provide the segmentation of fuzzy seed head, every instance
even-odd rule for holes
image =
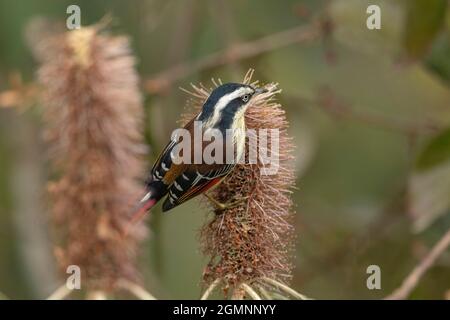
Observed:
[[[135,60],[131,53],[127,38],[120,36],[111,36],[101,32],[94,26],[53,35],[37,44],[46,49],[46,55],[41,57],[41,65],[38,76],[44,90],[45,122],[47,129],[46,138],[50,148],[50,156],[54,177],[48,186],[52,208],[52,217],[57,245],[55,251],[62,273],[70,265],[80,266],[83,277],[83,285],[92,290],[96,289],[107,290],[113,288],[117,280],[122,278],[135,281],[139,276],[134,263],[138,242],[145,233],[143,224],[135,228],[132,234],[126,238],[122,236],[137,196],[142,189],[136,179],[142,175],[142,156],[144,152],[141,132],[142,104],[138,84],[138,77],[134,69]]]
[[[259,161],[255,164],[238,164],[232,172],[211,194],[218,202],[227,203],[245,198],[245,200],[215,216],[201,228],[201,240],[203,251],[210,258],[203,276],[206,285],[217,279],[223,279],[224,289],[235,288],[242,283],[252,283],[266,277],[287,283],[291,276],[294,233],[292,222],[292,202],[291,195],[295,182],[293,166],[293,142],[287,131],[288,125],[285,113],[280,104],[276,102],[275,97],[280,91],[277,84],[272,83],[265,86],[269,91],[255,97],[246,111],[245,118],[247,129],[279,129],[279,169],[275,175],[263,175],[264,165]],[[192,98],[189,102],[192,110],[198,111],[212,90],[202,86],[193,86]],[[257,86],[257,82],[250,82],[253,72],[251,69],[244,79],[244,83]],[[247,140],[246,149],[246,159],[248,159],[249,145]],[[183,119],[192,118],[192,112]]]

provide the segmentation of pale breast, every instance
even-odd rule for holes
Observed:
[[[239,162],[239,161],[243,155],[245,150],[245,140],[246,136],[245,127],[245,121],[244,112],[236,114],[236,119],[234,122],[233,131],[234,129],[234,143],[236,147],[236,161]]]

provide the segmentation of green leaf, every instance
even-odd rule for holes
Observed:
[[[420,232],[424,230],[439,218],[450,210],[450,160],[422,172],[415,172],[410,179],[409,188],[409,197],[410,201],[409,206],[410,213],[413,219],[413,231]]]
[[[409,58],[418,59],[425,55],[438,32],[444,24],[447,4],[447,0],[409,0],[407,3],[407,14],[405,24],[403,42],[404,47]]]
[[[430,140],[417,159],[416,169],[413,173],[409,182],[409,205],[410,213],[413,219],[413,231],[420,232],[424,230],[444,214],[450,210],[450,128],[449,127]]]
[[[450,160],[450,128],[448,128],[442,132],[432,139],[424,149],[419,156],[417,162],[417,169],[421,171],[426,170],[430,168],[440,164],[446,161]]]
[[[433,72],[437,75],[443,80],[448,83],[450,82],[450,37],[444,36],[436,40],[430,53],[425,62],[427,67]]]

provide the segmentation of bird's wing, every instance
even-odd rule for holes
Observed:
[[[158,158],[155,162],[151,171],[151,175],[150,180],[153,181],[161,181],[168,185],[171,183],[170,178],[174,174],[168,173],[172,170],[176,168],[174,167],[172,168],[173,162],[171,156],[171,152],[176,143],[176,140],[171,140],[169,143],[161,153]]]
[[[200,166],[195,166],[195,170],[186,170],[177,178],[175,180],[169,189],[169,193],[164,203],[162,208],[164,212],[169,210],[194,197],[206,191],[218,183],[234,168],[235,164],[222,164],[224,165]]]
[[[177,143],[178,142],[177,138],[173,138],[166,146],[160,154],[152,167],[151,174],[148,180],[148,183],[158,181],[162,182],[165,186],[170,186],[173,182],[181,173],[185,168],[186,164],[181,163],[179,164],[173,163],[173,157],[178,155],[172,155],[172,151]],[[186,124],[184,128],[188,130],[193,137],[193,123],[195,118],[194,118]]]

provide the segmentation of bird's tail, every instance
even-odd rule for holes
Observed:
[[[152,198],[152,193],[150,190],[140,201],[133,211],[133,213],[129,224],[125,232],[125,236],[129,234],[130,229],[140,221],[142,220],[146,213],[148,211],[157,203],[158,199],[153,197]]]

